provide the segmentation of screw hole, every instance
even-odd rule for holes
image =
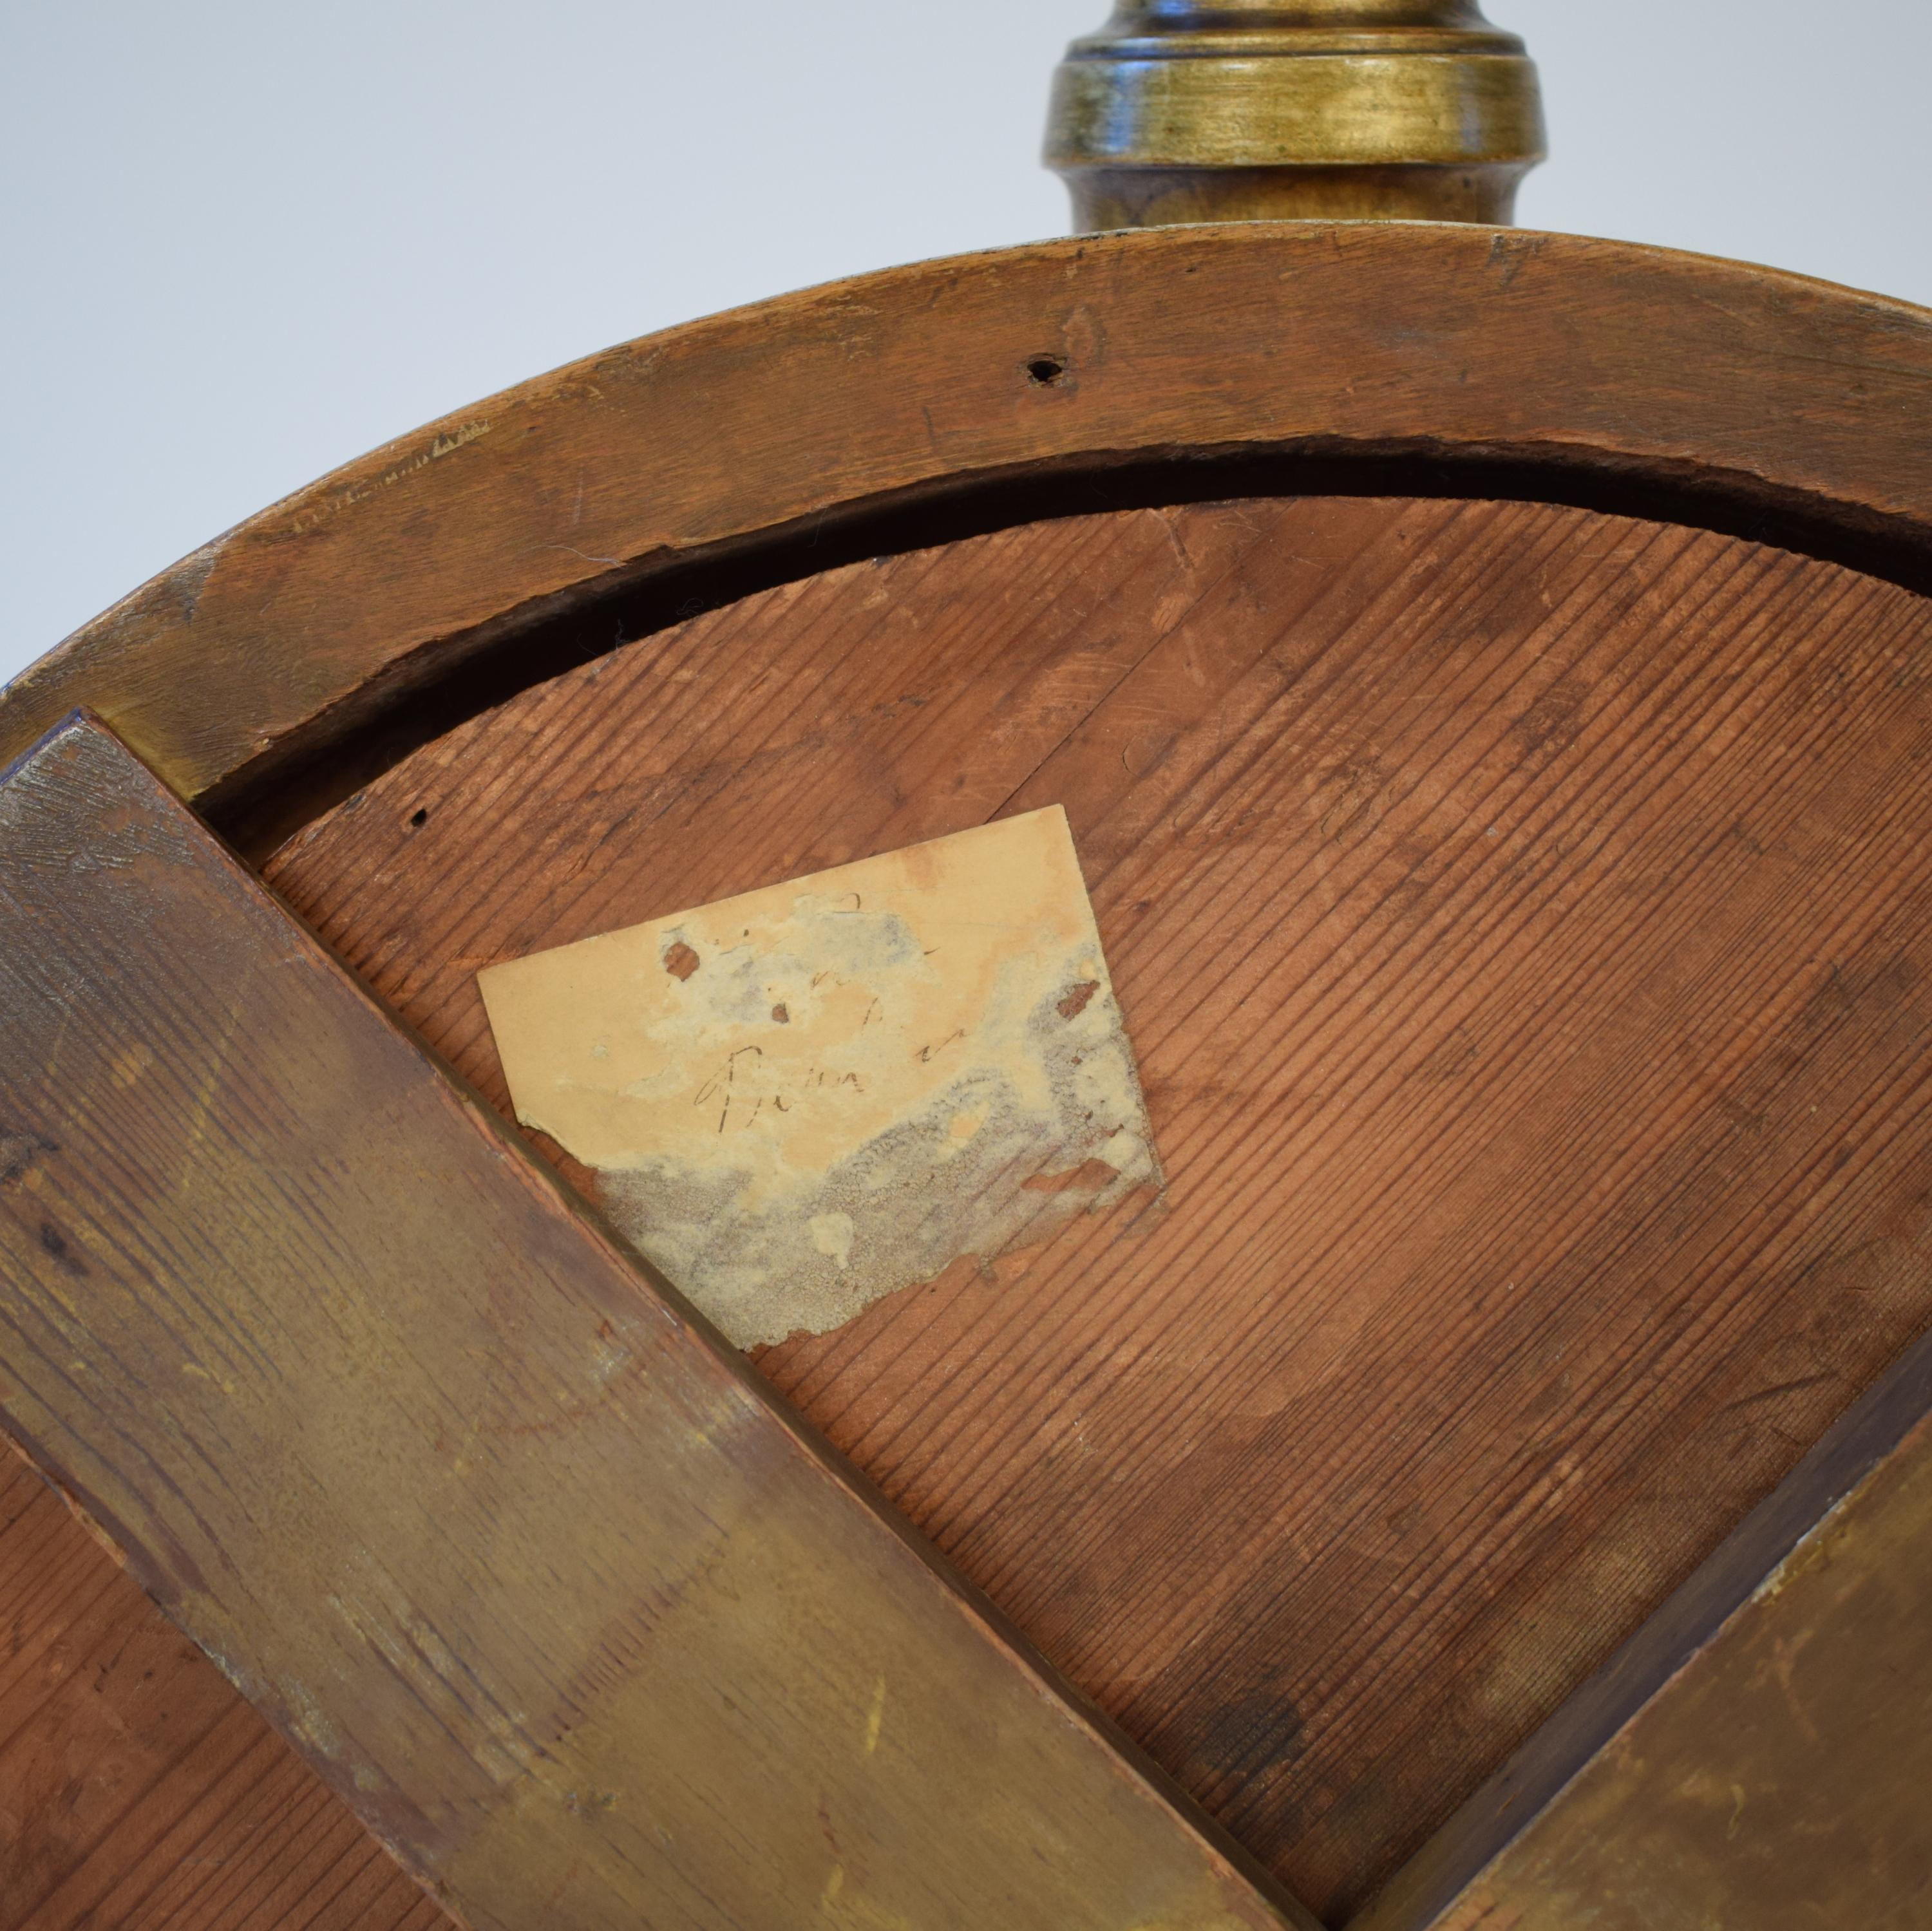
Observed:
[[[1051,386],[1060,382],[1067,372],[1064,361],[1055,357],[1042,356],[1031,360],[1026,365],[1028,378],[1036,386]]]
[[[409,821],[411,829],[420,829],[426,824],[428,815],[427,808],[419,808],[412,814]]]

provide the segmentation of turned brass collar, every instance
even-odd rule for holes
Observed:
[[[1100,34],[1074,42],[1056,75],[1046,159],[1070,184],[1078,230],[1091,230],[1192,221],[1282,218],[1412,218],[1507,222],[1520,178],[1546,151],[1538,76],[1519,37],[1491,26],[1472,0],[1232,0],[1209,7],[1183,0],[1129,0]]]

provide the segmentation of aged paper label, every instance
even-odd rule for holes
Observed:
[[[518,1114],[601,1174],[604,1207],[626,1237],[740,1347],[836,1327],[886,1293],[932,1279],[963,1255],[992,1256],[1042,1237],[1072,1215],[1162,1184],[1138,1082],[1064,814],[1057,805],[493,967],[479,981]]]

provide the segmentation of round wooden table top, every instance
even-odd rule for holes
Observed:
[[[1784,277],[1609,245],[1450,229],[1300,229],[1116,237],[908,271],[686,330],[535,384],[280,506],[113,612],[0,701],[15,738],[72,702],[91,702],[248,850],[297,912],[496,1105],[509,1105],[476,975],[500,961],[1052,803],[1066,811],[1144,1089],[1168,1188],[889,1297],[843,1327],[756,1351],[758,1367],[1082,1689],[1327,1921],[1340,1923],[1629,1635],[1932,1317],[1932,459],[1908,403],[1932,401],[1932,317]],[[0,1925],[428,1925],[440,1914],[24,1471],[0,1483],[0,1588],[16,1637],[0,1685]],[[784,412],[806,369],[838,379],[805,415]]]

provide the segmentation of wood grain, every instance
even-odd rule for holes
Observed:
[[[0,1413],[8,1430],[128,1557],[130,1572],[424,1882],[479,1931],[657,1925],[668,1931],[780,1931],[811,1910],[832,1924],[954,1925],[1252,1931],[1286,1922],[1206,1831],[1136,1771],[904,1528],[870,1499],[674,1297],[662,1297],[123,749],[85,721],[58,730],[0,785],[0,994],[8,1183],[0,1201]]]
[[[770,302],[602,352],[404,437],[278,504],[178,564],[89,625],[0,697],[0,755],[12,756],[73,706],[92,706],[184,795],[226,801],[230,824],[266,811],[304,756],[353,769],[359,737],[403,725],[425,693],[494,652],[499,680],[544,676],[557,648],[606,649],[617,630],[600,619],[560,647],[544,626],[573,609],[704,562],[753,570],[773,544],[794,544],[794,571],[813,570],[812,545],[894,508],[1029,487],[1070,501],[1088,481],[1139,461],[1187,468],[1204,455],[1395,454],[1438,463],[1508,462],[1637,493],[1688,492],[1793,526],[1880,541],[1922,572],[1932,561],[1932,318],[1916,308],[1761,269],[1618,243],[1444,226],[1310,223],[1185,229],[1083,238],[892,271]]]
[[[1922,1924],[1932,1888],[1932,1346],[1919,1343],[1700,1573],[1659,1619],[1695,1631],[1672,1655],[1645,1635],[1586,1697],[1592,1730],[1610,1716],[1609,1734],[1552,1789],[1533,1774],[1516,1792],[1514,1823],[1471,1876],[1459,1867],[1494,1836],[1479,1816],[1472,1843],[1446,1831],[1358,1926],[1358,1931],[1468,1931],[1506,1924],[1532,1931],[1676,1931],[1678,1927],[1740,1925],[1763,1931]],[[1618,1711],[1619,1693],[1639,1690],[1648,1678],[1650,1693]]]
[[[1333,499],[1248,502],[1049,523],[851,569],[748,600],[550,683],[422,752],[288,847],[272,876],[392,1003],[503,1103],[473,976],[486,963],[1054,800],[1073,823],[1172,1187],[1164,1220],[1077,1223],[1051,1246],[890,1300],[837,1335],[769,1351],[760,1366],[1068,1671],[1326,1916],[1342,1918],[1670,1591],[1932,1314],[1932,1150],[1924,1113],[1932,901],[1932,631],[1923,601],[1889,584],[1728,538],[1544,506]]]
[[[1932,1333],[1907,1349],[1601,1672],[1585,1685],[1404,1868],[1352,1931],[1467,1931],[1501,1921],[1551,1931],[1657,1931],[1657,1927],[1732,1924],[1808,1931],[1822,1925],[1915,1924],[1932,1882],[1932,1807],[1925,1804],[1932,1722]]]
[[[310,1931],[430,1931],[445,1915],[398,1867],[340,1802],[91,1538],[52,1489],[10,1454],[0,1466],[0,1921],[12,1931],[80,1931],[110,1924],[118,1931],[238,1931],[266,1923]]]

